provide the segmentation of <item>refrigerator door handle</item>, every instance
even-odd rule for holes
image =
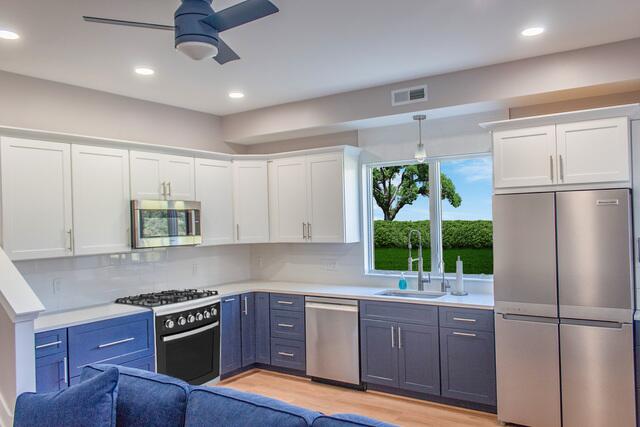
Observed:
[[[570,319],[561,319],[560,324],[564,325],[568,325],[583,326],[604,328],[613,329],[622,329],[623,323],[620,322],[606,321],[588,320]]]
[[[515,321],[534,322],[538,323],[542,323],[559,324],[559,320],[556,318],[544,317],[525,315],[512,314],[508,314],[502,313],[504,314],[499,314],[504,320]]]

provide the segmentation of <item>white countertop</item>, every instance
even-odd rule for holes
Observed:
[[[450,294],[434,299],[420,299],[375,295],[388,288],[375,287],[301,283],[292,282],[247,281],[221,285],[211,286],[210,289],[218,290],[221,297],[248,292],[268,292],[327,297],[396,302],[402,302],[427,305],[448,306],[489,310],[493,309],[494,301],[492,293],[470,293],[466,296],[454,296]],[[40,332],[139,313],[150,309],[142,307],[113,303],[55,313],[42,313],[35,321],[35,332]]]

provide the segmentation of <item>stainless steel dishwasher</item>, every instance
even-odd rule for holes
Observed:
[[[359,329],[358,301],[332,298],[305,297],[306,329],[306,374],[316,380],[327,380],[340,383],[360,386]]]

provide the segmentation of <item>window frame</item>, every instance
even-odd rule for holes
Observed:
[[[425,273],[430,272],[433,278],[443,277],[442,266],[443,249],[442,244],[442,209],[440,171],[440,163],[444,161],[462,160],[485,157],[491,157],[491,152],[482,152],[469,154],[440,156],[426,158],[425,163],[429,164],[429,210],[431,238],[430,244],[431,250],[431,258],[425,267]],[[372,177],[372,169],[379,167],[414,165],[419,163],[414,159],[406,160],[379,162],[367,162],[362,165],[363,183],[363,199],[364,245],[364,271],[366,276],[397,278],[403,273],[406,277],[417,278],[417,272],[413,272],[390,270],[376,270],[374,262],[374,212],[375,202],[373,198]],[[484,282],[493,282],[493,274],[464,274],[465,280]],[[450,280],[456,276],[452,273],[444,273],[445,279]],[[493,175],[492,173],[491,184],[493,191]],[[440,203],[431,203],[432,199]]]

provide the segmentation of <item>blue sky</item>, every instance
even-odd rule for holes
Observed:
[[[492,219],[492,205],[491,201],[492,191],[492,162],[490,157],[475,157],[475,158],[441,161],[441,171],[452,179],[462,199],[462,203],[458,208],[454,208],[448,201],[444,200],[442,207],[444,220],[454,220],[459,219],[463,220]],[[429,219],[428,204],[428,198],[420,196],[413,204],[404,206],[398,214],[395,219],[403,221]],[[382,211],[374,204],[374,219],[383,219]]]

